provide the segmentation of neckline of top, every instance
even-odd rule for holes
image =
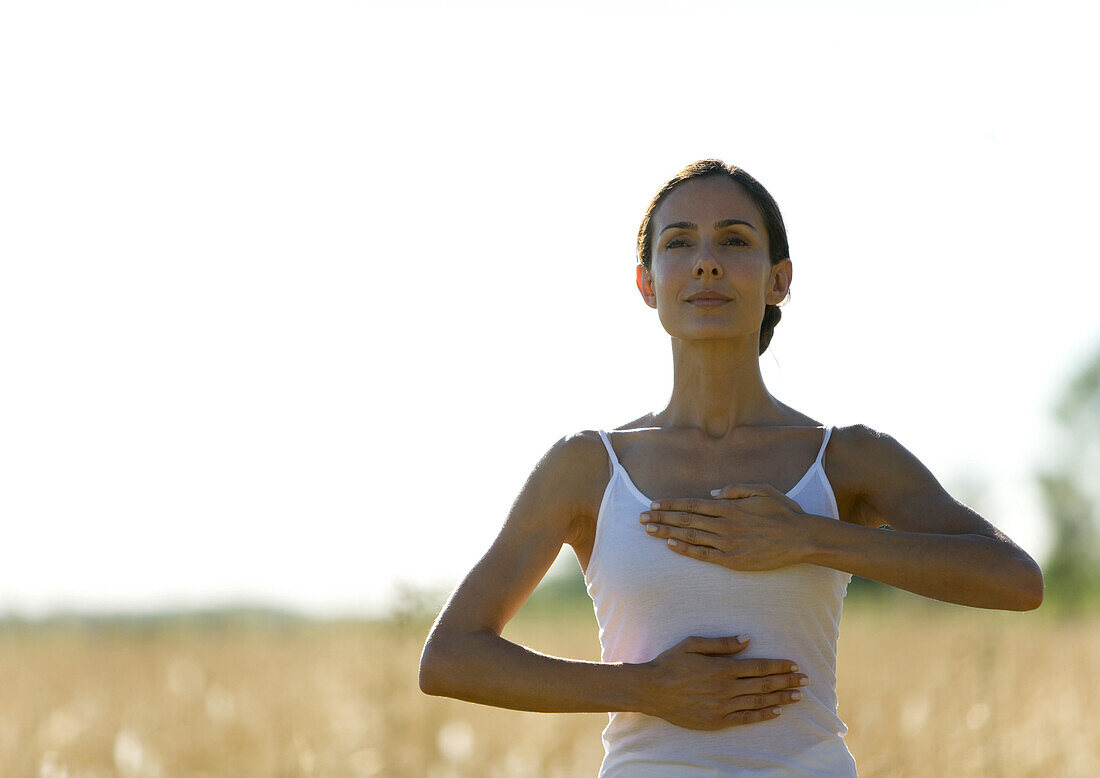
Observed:
[[[654,500],[648,497],[637,487],[629,473],[621,463],[616,455],[605,432],[601,430],[601,436],[612,455],[613,466],[616,471],[621,472],[627,485],[637,498],[648,507]],[[830,434],[830,427],[825,425],[824,430],[823,442],[816,458],[809,468],[800,479],[785,495],[789,497],[801,488],[818,468],[823,469],[822,462],[824,450]]]
[[[617,471],[622,473],[625,482],[631,491],[633,491],[636,497],[648,507],[654,500],[648,497],[638,488],[625,468],[617,460],[613,465]],[[821,460],[817,459],[810,467],[795,486],[784,494],[789,497],[800,489],[807,481],[816,469],[821,468]]]

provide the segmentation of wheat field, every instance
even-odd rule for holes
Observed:
[[[602,756],[600,737],[606,714],[538,714],[495,709],[421,694],[415,674],[428,623],[407,619],[381,623],[323,623],[288,627],[233,625],[218,629],[164,628],[145,630],[20,627],[0,629],[0,776],[45,778],[303,776],[350,777],[595,776]],[[961,608],[930,602],[926,605],[846,607],[841,630],[838,663],[840,714],[850,729],[846,739],[863,776],[1081,776],[1100,776],[1100,617],[1061,618],[1043,612],[1009,613]],[[590,612],[518,616],[504,635],[548,653],[598,659],[595,625]]]

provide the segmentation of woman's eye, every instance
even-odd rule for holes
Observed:
[[[732,235],[725,238],[721,241],[723,245],[727,245],[746,246],[750,245],[748,241],[742,237],[737,235]],[[684,247],[691,245],[685,238],[673,238],[665,244],[665,250]]]

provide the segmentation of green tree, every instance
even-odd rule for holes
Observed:
[[[1096,492],[1100,463],[1100,350],[1070,382],[1053,411],[1064,438],[1064,447],[1055,468],[1043,470],[1037,476],[1053,534],[1051,547],[1043,566],[1047,596],[1060,607],[1077,610],[1100,601],[1100,495]]]

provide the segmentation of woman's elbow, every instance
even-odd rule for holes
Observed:
[[[1011,610],[1026,611],[1037,609],[1043,601],[1045,585],[1043,575],[1040,566],[1032,560],[1031,568],[1023,578],[1023,583],[1017,587],[1015,602]]]
[[[423,693],[435,696],[447,696],[445,682],[448,674],[445,668],[445,662],[438,639],[434,637],[429,639],[424,648],[421,657],[419,667],[419,686]]]
[[[419,684],[422,691],[429,695],[461,698],[462,683],[464,674],[468,674],[472,651],[476,653],[477,647],[470,644],[474,634],[455,628],[441,629],[438,624],[430,634],[422,652],[419,670]]]
[[[1044,578],[1040,567],[1035,563],[1034,570],[1034,576],[1030,579],[1030,583],[1025,598],[1023,610],[1033,610],[1039,607],[1043,600],[1045,587]]]

